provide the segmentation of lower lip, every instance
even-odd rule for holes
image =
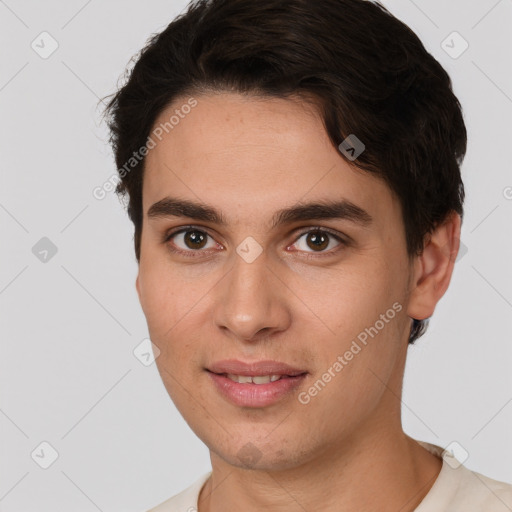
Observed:
[[[225,397],[237,406],[250,407],[264,407],[272,404],[280,400],[301,385],[307,374],[303,374],[298,376],[283,378],[276,381],[264,384],[242,383],[236,382],[225,376],[208,371],[209,376],[213,381],[218,391]]]

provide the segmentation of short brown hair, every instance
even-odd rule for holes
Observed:
[[[178,96],[211,92],[235,92],[282,98],[295,97],[314,98],[332,144],[337,148],[350,133],[365,143],[365,150],[351,163],[363,171],[380,176],[397,196],[401,205],[409,257],[421,254],[425,238],[452,210],[463,216],[464,189],[459,169],[466,151],[467,135],[460,104],[453,93],[450,77],[436,59],[428,53],[415,33],[378,3],[365,0],[196,0],[160,33],[152,36],[139,54],[125,84],[113,97],[106,108],[116,164],[120,170],[137,149],[144,145],[158,115]],[[135,226],[134,240],[136,257],[140,261],[140,243],[142,227],[142,190],[144,162],[143,158],[130,172],[122,174],[115,192],[128,197],[128,213]],[[414,320],[409,339],[410,344],[425,332],[427,321]]]

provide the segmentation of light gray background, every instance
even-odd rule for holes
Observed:
[[[114,193],[96,201],[91,191],[116,172],[98,99],[112,93],[127,64],[151,34],[161,31],[187,3],[183,1],[71,0],[67,2],[0,0],[0,136],[1,166],[0,211],[2,255],[0,270],[1,343],[0,380],[0,511],[142,511],[183,489],[211,467],[207,450],[188,427],[167,396],[154,364],[145,367],[132,352],[148,333],[134,287],[137,268],[132,246],[132,226]],[[461,239],[468,251],[457,262],[451,285],[436,311],[427,334],[410,350],[403,395],[403,422],[408,435],[444,446],[456,440],[470,453],[465,465],[496,479],[512,482],[512,338],[512,291],[511,258],[512,180],[510,158],[512,106],[511,53],[512,0],[452,1],[388,0],[383,3],[418,34],[427,48],[448,69],[463,107],[469,133],[469,148],[462,172],[468,195]],[[46,30],[60,45],[48,59],[41,58],[30,45]],[[455,60],[440,45],[455,30],[469,43],[469,48]],[[39,445],[46,440],[60,455],[48,469],[42,469],[30,455],[35,449],[43,461]],[[45,263],[36,258],[31,249],[44,236],[56,245],[58,252]]]

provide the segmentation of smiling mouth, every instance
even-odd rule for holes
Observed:
[[[277,403],[286,398],[290,399],[297,388],[302,385],[303,381],[307,378],[308,372],[301,372],[294,369],[284,370],[294,374],[288,375],[284,373],[270,373],[262,375],[260,371],[254,371],[249,372],[246,368],[241,367],[239,371],[246,373],[245,375],[234,374],[225,372],[219,373],[207,370],[207,375],[210,377],[215,389],[227,400],[232,404],[239,407],[260,408],[264,408]]]

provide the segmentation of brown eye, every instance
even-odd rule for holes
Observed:
[[[309,247],[315,250],[322,250],[326,248],[329,244],[329,236],[321,232],[311,232],[307,233],[306,242]]]
[[[330,254],[336,252],[336,248],[342,245],[346,245],[346,242],[339,236],[324,229],[314,229],[302,233],[293,245],[298,251],[311,254],[314,253],[319,253],[319,255],[326,253]]]
[[[188,228],[179,230],[167,235],[164,241],[173,252],[183,254],[187,254],[191,256],[204,252],[203,249],[209,249],[214,248],[218,245],[209,234],[202,230],[190,227]]]
[[[207,235],[201,231],[193,230],[188,231],[184,232],[184,242],[188,248],[193,249],[202,249],[206,245]]]

